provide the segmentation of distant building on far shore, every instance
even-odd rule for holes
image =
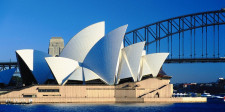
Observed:
[[[50,40],[48,52],[49,55],[55,56],[59,56],[60,53],[64,47],[64,41],[62,37],[52,37]]]

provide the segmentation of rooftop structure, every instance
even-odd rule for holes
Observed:
[[[50,40],[49,47],[48,51],[49,55],[54,56],[59,56],[60,52],[63,50],[64,46],[64,41],[62,37],[52,37]]]

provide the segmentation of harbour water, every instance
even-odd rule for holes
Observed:
[[[213,102],[211,103],[173,103],[169,104],[163,103],[150,103],[122,104],[36,104],[22,105],[18,105],[8,104],[0,105],[0,112],[225,112],[225,103],[223,102],[217,103],[219,102]]]

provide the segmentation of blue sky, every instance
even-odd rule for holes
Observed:
[[[79,31],[87,26],[100,21],[106,21],[106,33],[116,28],[125,24],[129,24],[127,31],[129,31],[148,24],[173,17],[194,13],[215,10],[219,10],[225,6],[225,0],[0,0],[0,45],[1,49],[0,56],[0,61],[10,61],[8,60],[16,61],[15,50],[22,49],[34,49],[46,52],[48,51],[49,39],[52,37],[63,37],[66,43]],[[220,63],[216,64],[208,63],[206,64],[165,64],[163,68],[169,75],[173,76],[172,83],[180,82],[207,82],[214,81],[219,77],[225,77],[224,64]]]

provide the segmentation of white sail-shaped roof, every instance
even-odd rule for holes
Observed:
[[[70,76],[68,79],[68,80],[72,80],[83,81],[83,72],[82,67],[78,67]]]
[[[143,56],[141,60],[141,67],[140,74],[139,81],[143,78],[141,77],[147,75],[152,74],[152,70],[153,71],[149,66],[144,56]]]
[[[118,73],[120,70],[121,62],[123,54],[122,56],[123,53],[122,50],[124,47],[124,46],[123,42],[122,42],[119,54],[119,57],[117,61],[116,72],[117,74],[115,76],[115,84],[118,84],[119,80],[118,82],[119,79],[119,75]]]
[[[33,51],[35,50],[31,49],[26,49],[22,50],[17,50],[16,52],[19,56],[20,54],[20,56],[27,65],[30,70],[33,71]]]
[[[17,68],[15,68],[6,70],[0,72],[0,83],[3,83],[8,85],[11,79]]]
[[[135,44],[134,44],[127,47],[123,48],[123,57],[121,61],[122,61],[121,64],[119,74],[120,79],[124,78],[133,77],[133,80],[136,82],[137,81],[140,69],[140,62],[142,55],[142,53],[144,48],[145,42],[140,42]]]
[[[134,77],[130,66],[129,65],[127,58],[127,57],[124,56],[126,55],[123,55],[121,60],[119,70],[118,71],[118,75],[119,79],[129,78],[130,77]],[[124,51],[123,54],[125,54]]]
[[[118,84],[119,82],[119,74],[120,70],[121,66],[120,68],[121,64],[121,62],[123,57],[122,53],[123,55],[123,50],[122,50],[124,47],[124,43],[122,42],[120,50],[119,57],[117,62],[116,71],[117,74],[115,76],[115,84]]]
[[[170,53],[152,53],[154,54],[150,54],[143,56],[142,67],[142,78],[145,75],[152,74],[154,78],[155,77],[158,75],[158,74],[164,62],[169,54]]]
[[[140,62],[140,70],[138,78],[138,81],[140,81],[142,77],[143,76],[147,74],[151,74],[152,69],[151,71],[147,63],[144,58],[144,57],[146,54],[146,50],[143,50],[142,52],[142,56]]]
[[[114,84],[114,81],[117,69],[119,54],[121,50],[121,47],[124,35],[127,28],[127,24],[123,26],[118,28],[114,30],[109,33],[104,37],[96,43],[87,55],[83,63],[84,67],[85,67],[91,70],[97,74],[104,80],[109,84],[112,85]]]
[[[34,77],[38,84],[44,84],[50,76],[51,75],[52,75],[50,68],[49,69],[48,65],[45,60],[45,57],[50,57],[50,55],[41,51],[29,49],[26,49],[22,50],[18,50],[16,51],[17,55],[21,57],[24,62],[25,62],[29,69],[32,73]]]
[[[95,73],[89,69],[88,69],[84,67],[78,67],[70,76],[68,79],[69,80],[84,81],[88,81],[98,79],[102,79],[100,80],[105,81],[101,78]]]
[[[79,67],[79,63],[76,61],[71,59],[60,57],[47,57],[49,58],[45,58],[49,66],[50,67],[53,74],[55,78],[59,85],[63,85],[67,80],[72,72],[78,67]]]
[[[67,44],[60,54],[60,57],[64,57],[68,58],[73,59],[79,62],[83,62],[83,61],[90,50],[105,34],[105,22],[100,22],[89,26],[82,30],[73,37]]]
[[[96,79],[101,79],[97,74],[90,70],[86,68],[83,68],[84,74],[85,79],[84,77],[85,81],[88,81]]]

